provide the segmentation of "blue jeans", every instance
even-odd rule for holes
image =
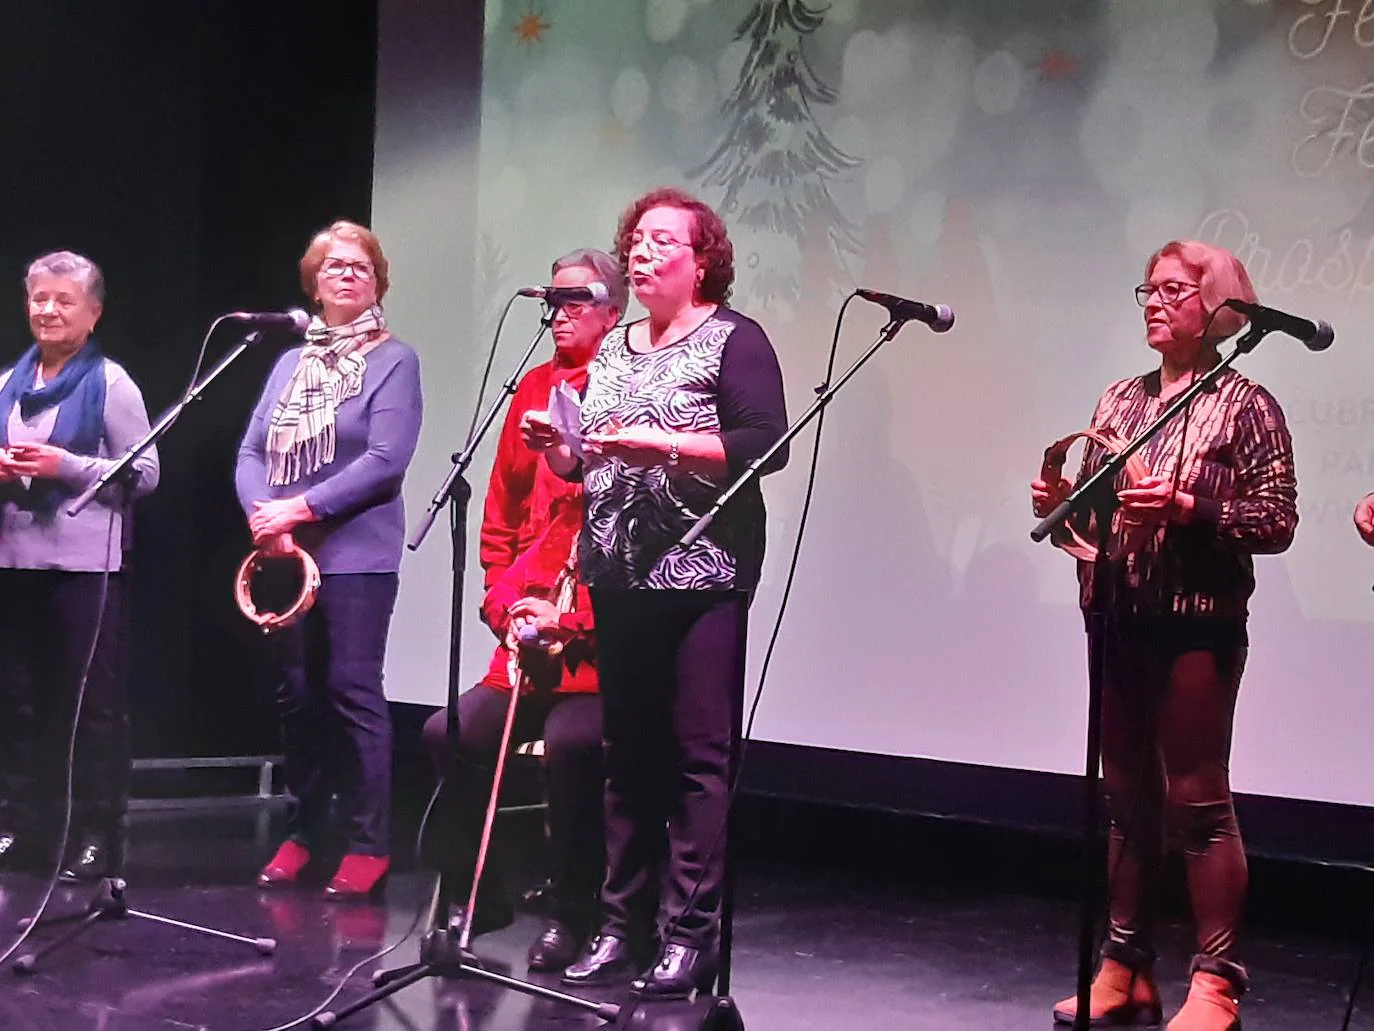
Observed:
[[[391,792],[391,725],[382,682],[386,640],[399,585],[396,573],[324,574],[315,604],[300,622],[278,634],[282,677],[277,697],[285,754],[285,784],[291,800],[289,827],[291,836],[312,848],[320,845],[332,793],[338,795],[350,854],[388,855]]]

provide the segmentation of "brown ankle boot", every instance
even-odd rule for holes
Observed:
[[[1156,1025],[1162,1021],[1162,1010],[1159,993],[1148,971],[1136,971],[1115,959],[1106,956],[1102,962],[1091,988],[1090,1001],[1090,1026],[1111,1026]],[[1054,1009],[1054,1021],[1059,1024],[1074,1024],[1077,1011],[1077,997],[1070,997],[1057,1004]]]
[[[1236,988],[1228,979],[1215,974],[1200,970],[1193,973],[1187,999],[1177,1015],[1168,1024],[1167,1031],[1241,1031],[1241,1023],[1238,1014],[1238,1001]]]

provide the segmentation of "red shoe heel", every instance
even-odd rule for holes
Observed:
[[[366,897],[382,891],[389,871],[390,861],[388,856],[376,856],[356,854],[349,854],[344,857],[337,871],[325,889],[326,897],[337,899],[356,899]]]
[[[257,876],[257,884],[264,887],[273,887],[288,886],[294,884],[311,859],[310,851],[301,843],[293,839],[288,839],[278,849],[273,857]]]

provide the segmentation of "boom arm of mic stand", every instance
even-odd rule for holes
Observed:
[[[206,388],[246,350],[261,340],[262,332],[251,332],[197,383],[192,386],[181,399],[162,415],[143,438],[130,447],[121,458],[92,485],[75,498],[66,511],[69,516],[75,516],[85,509],[102,490],[132,473],[132,464],[159,440],[171,427],[190,403],[198,399]]]
[[[1110,456],[1096,472],[1073,490],[1071,494],[1033,528],[1030,534],[1032,540],[1038,544],[1071,517],[1089,508],[1096,493],[1112,483],[1131,457],[1168,423],[1187,407],[1196,396],[1215,382],[1242,355],[1252,350],[1270,330],[1252,327],[1237,343],[1234,349],[1194,382],[1173,401],[1152,424],[1146,427],[1118,453]]]
[[[750,482],[758,477],[762,468],[825,408],[839,391],[878,350],[892,339],[909,320],[894,318],[883,328],[875,341],[840,377],[833,385],[818,387],[816,399],[807,409],[764,454],[753,462],[679,540],[678,546],[683,549],[690,548],[709,527],[727,503]]]
[[[515,394],[519,380],[545,334],[551,326],[555,308],[551,308],[541,320],[539,329],[527,348],[516,369],[505,383],[462,452],[451,455],[452,466],[405,545],[411,551],[417,550],[431,529],[439,511],[447,502],[455,483],[468,469],[488,431],[510,398]]]

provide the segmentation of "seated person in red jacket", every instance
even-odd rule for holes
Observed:
[[[558,259],[552,266],[552,286],[571,287],[602,283],[610,297],[607,305],[567,304],[558,311],[551,326],[556,350],[551,360],[534,368],[521,379],[503,424],[487,492],[480,535],[480,561],[485,571],[484,585],[489,588],[542,531],[547,524],[550,501],[566,484],[549,469],[539,454],[526,447],[520,431],[521,418],[528,410],[546,411],[551,388],[565,382],[580,395],[587,382],[587,366],[596,353],[604,336],[620,321],[628,303],[628,286],[618,261],[603,250],[581,249]]]
[[[547,408],[550,387],[566,379],[579,392],[585,383],[586,367],[605,333],[618,322],[628,292],[617,262],[601,251],[577,251],[553,264],[553,286],[608,285],[610,305],[567,305],[554,318],[555,358],[527,373],[518,387],[501,436],[486,503],[480,546],[488,590],[480,613],[499,641],[484,680],[459,698],[459,779],[446,791],[437,840],[445,842],[443,866],[456,891],[466,892],[470,882],[513,680],[523,680],[512,744],[539,739],[545,742],[551,863],[551,917],[528,952],[531,970],[561,970],[575,958],[596,919],[604,852],[601,721],[590,604],[573,566],[582,517],[582,487],[556,477],[521,441],[518,423],[526,410]],[[472,930],[478,934],[510,924],[514,915],[497,871],[486,867]],[[445,711],[439,711],[425,725],[425,739],[443,776],[450,769]],[[546,647],[519,648],[519,632],[532,625]]]

